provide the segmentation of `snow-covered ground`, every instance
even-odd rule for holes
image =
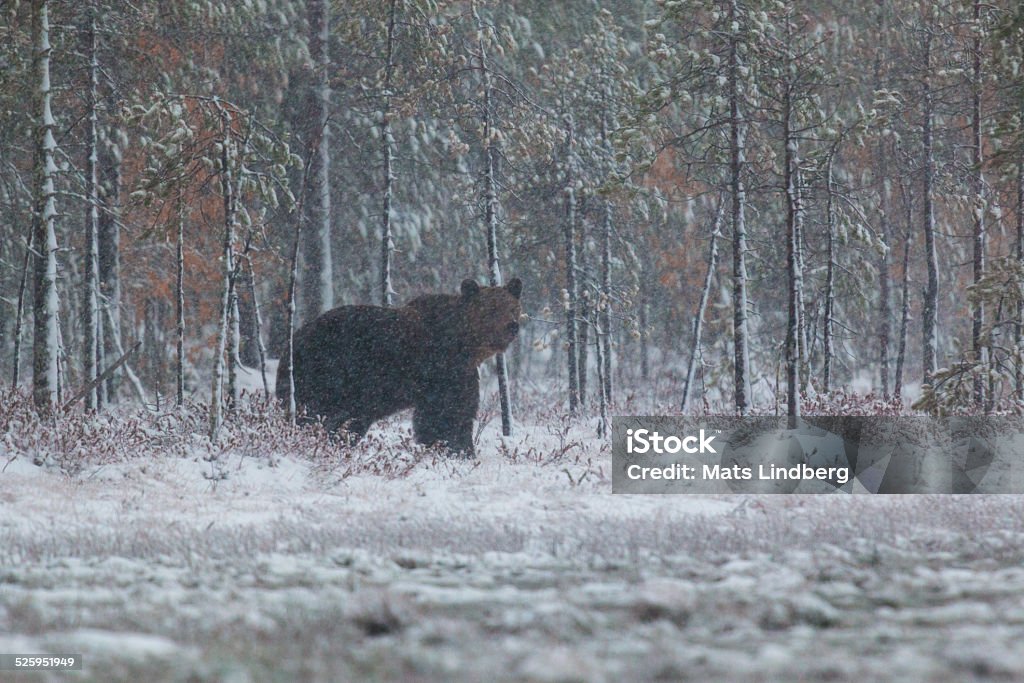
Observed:
[[[492,419],[481,433],[479,462],[454,461],[406,447],[407,423],[398,420],[374,430],[368,443],[352,452],[268,453],[239,445],[216,454],[170,446],[164,455],[91,461],[76,469],[36,465],[9,442],[0,447],[0,542],[0,653],[81,653],[86,667],[80,674],[0,675],[0,680],[184,681],[513,680],[546,681],[705,680],[1022,680],[1024,671],[1024,499],[1016,497],[709,497],[611,495],[608,452],[587,422],[522,426],[515,438],[502,440]]]

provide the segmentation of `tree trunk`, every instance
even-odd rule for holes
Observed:
[[[891,304],[891,288],[888,251],[890,240],[887,191],[884,176],[882,180],[880,207],[880,220],[879,231],[885,247],[880,255],[878,260],[879,278],[879,325],[878,329],[879,349],[879,363],[882,395],[887,398],[890,392],[889,383],[889,361],[890,329],[892,315]]]
[[[498,143],[493,131],[493,100],[491,73],[487,62],[483,35],[484,27],[474,3],[473,10],[478,30],[479,67],[482,75],[484,90],[483,114],[484,134],[483,147],[484,155],[484,176],[483,180],[484,200],[484,220],[486,229],[489,279],[490,286],[497,287],[502,284],[502,278],[497,243],[497,232],[498,214],[500,209],[497,188]],[[503,436],[511,436],[513,431],[511,398],[505,353],[498,353],[495,358],[496,371],[499,385],[499,396]]]
[[[599,413],[598,436],[605,437],[609,434],[608,411],[608,406],[604,389],[605,383],[604,371],[606,371],[603,356],[604,348],[600,341],[604,332],[599,317],[596,323],[595,333],[598,338],[598,342],[595,346],[595,350],[597,370],[597,375],[599,386],[598,398],[599,402]]]
[[[649,253],[645,252],[640,254],[641,264],[641,269],[638,295],[639,299],[638,321],[639,333],[641,379],[645,381],[649,379],[650,369],[648,339],[651,267]]]
[[[237,290],[236,298],[238,310],[239,334],[239,361],[241,367],[259,368],[259,339],[260,329],[256,318],[255,303],[250,291],[248,273],[243,273],[242,268],[248,269],[249,259],[247,254],[236,259],[235,286]]]
[[[97,332],[99,323],[98,298],[98,208],[99,204],[97,168],[98,162],[98,119],[97,108],[98,86],[98,64],[96,40],[96,10],[94,5],[90,12],[87,30],[87,50],[89,57],[88,128],[88,145],[86,179],[86,195],[88,204],[85,217],[86,227],[86,252],[84,270],[83,341],[83,384],[89,384],[99,375]],[[91,389],[84,395],[86,410],[96,410],[99,406],[98,389]]]
[[[126,356],[126,352],[123,346],[118,325],[114,324],[112,309],[103,309],[103,313],[107,318],[107,322],[108,326],[113,332],[111,339],[114,351],[109,357],[121,358]],[[124,370],[129,382],[140,402],[144,405],[148,405],[148,400],[142,383],[125,360],[120,366]]]
[[[311,97],[313,127],[309,136],[308,153],[313,159],[311,181],[312,201],[308,205],[311,228],[306,234],[304,254],[305,266],[303,272],[303,301],[306,320],[311,320],[334,307],[333,282],[333,266],[331,244],[330,152],[329,137],[329,106],[330,92],[329,77],[330,61],[328,48],[329,32],[329,0],[307,0],[310,30],[310,49],[315,76],[315,84]]]
[[[211,387],[209,435],[210,440],[216,442],[218,438],[223,419],[223,387],[225,355],[228,339],[232,300],[232,282],[234,275],[234,257],[233,250],[235,223],[235,207],[230,148],[231,144],[230,115],[222,109],[220,114],[223,130],[220,160],[220,175],[224,216],[224,234],[222,250],[223,269],[223,280],[217,344],[215,351]]]
[[[823,330],[823,388],[826,393],[831,392],[833,375],[832,364],[834,356],[833,320],[835,313],[835,267],[836,263],[835,242],[835,218],[833,168],[834,156],[830,155],[827,161],[826,172],[826,204],[827,262]]]
[[[613,208],[611,202],[606,200],[604,204],[604,217],[602,234],[601,259],[601,286],[598,303],[598,323],[600,330],[598,336],[598,342],[602,349],[600,361],[601,365],[601,391],[605,405],[612,405],[612,392],[611,325],[611,240],[613,216]]]
[[[296,302],[299,262],[299,254],[302,237],[302,205],[305,192],[305,181],[303,186],[300,190],[300,196],[299,205],[296,217],[291,253],[288,291],[287,296],[287,331],[285,356],[280,362],[286,363],[287,374],[286,379],[287,385],[284,390],[286,420],[293,424],[296,417],[296,411],[294,375],[294,343],[297,307]],[[279,397],[282,393],[280,388],[275,388]]]
[[[809,327],[807,323],[807,314],[804,299],[803,275],[805,271],[804,262],[804,221],[803,186],[802,175],[798,155],[795,159],[794,174],[796,207],[795,222],[795,260],[797,268],[798,279],[796,285],[797,316],[799,376],[799,386],[801,395],[805,394],[810,377],[809,367],[811,350],[809,338]]]
[[[176,328],[176,406],[181,407],[184,403],[184,368],[185,356],[184,348],[185,328],[184,309],[185,305],[184,288],[184,232],[185,214],[184,201],[179,193],[177,211],[176,262],[176,308],[175,312]]]
[[[709,297],[717,262],[717,239],[719,235],[724,212],[724,200],[720,197],[718,202],[710,240],[707,263],[707,269],[703,286],[693,321],[691,337],[691,347],[681,404],[681,412],[685,414],[689,407],[689,402],[695,377],[697,361],[700,356],[700,349],[704,315]]]
[[[878,345],[881,388],[883,397],[888,397],[890,391],[889,384],[889,365],[892,310],[891,297],[891,278],[889,260],[890,232],[888,173],[888,157],[884,139],[879,139],[877,147],[877,162],[879,166],[878,180],[879,186],[879,232],[885,246],[878,258],[879,285],[878,334]],[[883,50],[879,49],[876,57],[874,73],[874,88],[877,92],[882,89],[882,62]],[[886,36],[886,16],[884,0],[878,0],[879,13],[878,18],[878,35],[880,39]]]
[[[164,386],[166,363],[166,338],[165,301],[161,298],[150,296],[145,299],[143,311],[143,355],[140,369],[148,385],[153,388],[157,407],[159,409]]]
[[[612,404],[611,310],[611,262],[614,209],[610,200],[604,199],[603,223],[601,235],[601,266],[597,321],[599,326],[598,343],[601,347],[600,361],[601,365],[601,391],[604,398],[602,411]],[[605,74],[605,85],[603,93],[603,106],[601,122],[601,136],[609,161],[615,157],[609,130],[610,124],[610,112],[611,102],[609,77]]]
[[[913,232],[913,216],[911,199],[908,191],[904,187],[902,192],[906,213],[906,233],[904,242],[902,288],[901,301],[901,319],[899,333],[897,358],[894,382],[894,395],[897,399],[901,397],[902,390],[908,332],[910,307],[909,292],[910,250]]]
[[[12,380],[12,390],[17,389],[20,379],[21,358],[24,333],[24,312],[27,293],[30,266],[34,266],[35,260],[33,256],[35,227],[34,218],[29,226],[21,272],[17,302],[15,323]]]
[[[733,327],[734,357],[734,401],[737,414],[748,415],[750,408],[750,388],[747,316],[746,267],[745,263],[746,243],[745,210],[746,198],[743,177],[745,165],[745,127],[741,119],[740,102],[741,94],[739,80],[740,61],[739,54],[739,37],[734,30],[729,37],[729,66],[728,77],[730,120],[730,182],[732,197],[733,303],[734,323]],[[729,15],[731,25],[738,26],[739,18],[738,0],[730,0]]]
[[[260,370],[265,400],[269,400],[270,394],[266,364],[266,351],[262,337],[263,323],[257,293],[255,270],[251,257],[246,256],[246,262],[248,273],[248,282],[254,320],[254,339],[258,355],[258,366]]]
[[[565,167],[566,183],[565,187],[566,221],[564,230],[566,284],[565,296],[566,326],[566,339],[570,413],[576,414],[579,406],[579,395],[576,311],[577,301],[577,286],[576,282],[577,266],[576,243],[575,239],[577,216],[575,185],[576,180],[574,171],[575,137],[574,127],[571,117],[566,116],[566,150]]]
[[[54,159],[56,144],[54,136],[55,123],[51,110],[49,21],[47,0],[35,0],[33,7],[36,61],[38,81],[37,140],[38,148],[36,176],[35,209],[33,218],[34,240],[37,249],[34,276],[33,402],[39,412],[49,412],[58,405],[58,363],[59,345],[57,280],[56,195],[54,176],[57,171]]]
[[[1016,235],[1015,254],[1019,265],[1024,269],[1024,152],[1022,150],[1018,163],[1016,221]],[[1018,401],[1024,400],[1024,364],[1021,357],[1022,351],[1022,339],[1024,335],[1024,301],[1018,301],[1014,329],[1015,351],[1015,394]],[[1024,118],[1024,110],[1021,117]]]
[[[225,403],[229,412],[233,411],[237,406],[241,391],[238,379],[238,374],[241,367],[240,350],[240,321],[238,301],[237,274],[237,256],[232,254],[232,271],[229,281],[230,292],[229,297],[229,309],[228,336],[226,342],[227,384],[226,399]]]
[[[295,422],[297,409],[295,398],[294,365],[294,340],[296,328],[297,294],[299,279],[299,258],[303,235],[302,231],[304,212],[304,207],[312,161],[311,157],[306,160],[300,184],[293,237],[291,248],[286,313],[286,342],[285,357],[279,361],[286,364],[286,386],[284,390],[284,399],[286,420],[291,423]],[[281,397],[281,387],[275,387],[277,395]]]
[[[104,320],[97,329],[104,342],[98,345],[99,367],[106,366],[105,358],[119,358],[121,354],[118,350],[121,338],[120,226],[120,196],[122,180],[121,166],[120,131],[115,125],[107,129],[99,160],[100,182],[98,190],[101,201],[98,232],[98,258],[100,302]],[[123,374],[118,370],[106,382],[99,384],[99,402],[115,401]],[[107,96],[108,109],[113,109],[116,104],[116,97],[111,91]],[[126,362],[122,369],[126,375],[130,369]]]
[[[387,28],[387,40],[384,91],[384,103],[381,124],[381,136],[384,184],[383,193],[380,283],[381,305],[389,308],[392,304],[393,286],[391,276],[391,254],[394,248],[392,233],[392,194],[394,181],[393,164],[393,137],[391,125],[391,104],[394,61],[394,44],[395,40],[397,0],[391,0],[390,4]]]
[[[938,268],[935,232],[935,221],[933,195],[934,171],[933,128],[933,96],[930,83],[931,55],[931,35],[925,38],[923,111],[922,130],[923,149],[923,184],[925,255],[927,266],[927,285],[924,296],[923,311],[922,340],[923,384],[930,384],[937,367],[937,334],[936,325],[938,302]]]
[[[791,93],[787,84],[787,91],[784,96],[784,178],[787,201],[786,223],[788,294],[788,319],[786,341],[787,413],[789,429],[795,429],[800,415],[800,323],[799,297],[802,276],[797,253],[799,249],[799,235],[798,226],[799,202],[797,186],[797,141],[793,139],[792,124]]]
[[[578,302],[577,319],[578,355],[578,369],[577,373],[579,388],[579,403],[581,408],[585,408],[587,401],[587,392],[589,357],[589,335],[591,308],[588,295],[590,278],[586,255],[586,221],[581,219],[578,223],[579,230],[578,255],[578,271],[582,285]]]
[[[972,165],[971,190],[973,197],[973,280],[976,284],[984,276],[986,235],[985,230],[985,201],[984,192],[982,134],[982,109],[981,105],[982,69],[981,0],[973,0],[973,19],[975,30],[972,48],[972,88],[971,127]],[[982,344],[982,334],[985,312],[983,303],[979,298],[972,307],[972,339],[973,361],[980,367],[984,368],[987,364],[987,350]],[[973,390],[975,402],[979,407],[985,405],[985,384],[981,375],[975,374]]]

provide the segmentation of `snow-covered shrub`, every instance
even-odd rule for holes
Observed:
[[[899,397],[886,397],[874,392],[859,394],[843,389],[838,389],[828,393],[820,393],[804,397],[801,406],[803,414],[808,415],[893,416],[910,414]]]

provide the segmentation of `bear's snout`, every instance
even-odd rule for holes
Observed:
[[[518,323],[513,321],[506,325],[506,330],[510,335],[514,336],[518,334],[520,327]]]

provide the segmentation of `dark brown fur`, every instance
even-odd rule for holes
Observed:
[[[464,281],[459,295],[427,295],[416,298],[403,307],[392,309],[370,306],[342,306],[329,311],[296,331],[294,348],[295,368],[294,375],[296,404],[307,420],[323,419],[327,429],[333,433],[344,431],[360,438],[374,422],[403,409],[414,408],[414,433],[419,444],[442,445],[468,456],[474,455],[472,432],[479,401],[477,365],[508,346],[519,331],[521,281],[514,279],[505,287],[480,287],[472,280]],[[287,361],[283,360],[278,371],[277,396],[287,399]]]

